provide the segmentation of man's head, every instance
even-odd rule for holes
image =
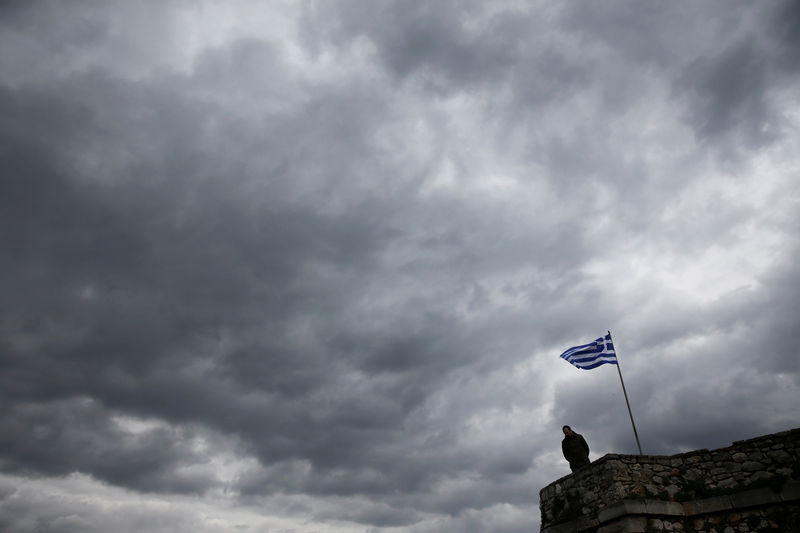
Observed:
[[[570,427],[571,426],[565,425],[562,428],[564,435],[568,436],[574,434],[574,433]]]

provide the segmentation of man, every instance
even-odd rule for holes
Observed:
[[[576,433],[566,424],[562,429],[565,436],[562,442],[562,451],[571,468],[572,472],[574,472],[590,463],[589,458],[589,448],[585,440],[581,435]]]

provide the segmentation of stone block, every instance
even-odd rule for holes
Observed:
[[[605,467],[611,469],[615,471],[621,470],[625,470],[625,466],[623,462],[617,459],[612,459],[614,460],[609,460],[605,463]]]
[[[800,501],[800,482],[796,481],[790,481],[783,486],[781,491],[779,495],[780,495],[781,500],[785,502]]]
[[[662,485],[658,485],[648,484],[643,487],[644,493],[640,496],[653,496],[657,497],[662,495],[664,490]]]
[[[660,501],[656,500],[645,500],[644,504],[647,513],[652,515],[671,516],[683,516],[685,512],[683,505],[677,502]]]
[[[593,519],[589,519],[585,517],[579,517],[581,518],[560,524],[544,527],[541,528],[541,533],[575,533],[594,529],[598,525],[598,521]]]
[[[684,474],[684,478],[688,480],[693,481],[703,477],[703,472],[699,469],[695,468],[691,468],[686,470]]]
[[[692,515],[712,513],[729,510],[733,508],[730,498],[727,496],[720,496],[699,500],[683,502],[683,507],[687,515]]]
[[[742,470],[749,472],[753,472],[763,470],[765,469],[765,465],[763,463],[756,461],[745,461],[742,465]]]
[[[792,456],[786,452],[782,450],[775,450],[770,452],[766,455],[775,462],[781,464],[791,464],[792,460]]]
[[[609,506],[602,510],[598,514],[598,520],[602,523],[608,522],[615,519],[626,515],[635,514],[643,514],[647,511],[643,500],[624,500]]]
[[[607,525],[605,525],[597,529],[597,533],[645,533],[647,529],[647,520],[643,517],[627,517]]]
[[[650,485],[645,486],[639,483],[631,487],[628,493],[629,496],[638,497],[643,497],[648,494]]]
[[[748,484],[767,481],[773,478],[774,475],[767,471],[762,470],[754,473],[748,480]]]
[[[738,509],[752,507],[781,502],[781,498],[779,494],[768,488],[754,489],[732,494],[729,497],[734,507]]]

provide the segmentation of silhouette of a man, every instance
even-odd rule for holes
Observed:
[[[582,435],[574,432],[568,425],[564,425],[562,429],[565,436],[562,442],[562,451],[566,460],[569,462],[570,467],[573,472],[589,464],[589,447]]]

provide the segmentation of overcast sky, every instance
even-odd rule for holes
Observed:
[[[561,425],[569,424],[589,441],[592,461],[607,453],[637,453],[616,368],[580,371],[557,357],[565,349],[612,331],[645,454],[672,454],[797,427],[800,401],[800,182],[800,10],[797,2],[525,2],[515,1],[119,2],[3,1],[0,17],[0,530],[19,532],[222,532],[519,533],[539,528],[538,491],[570,470],[560,451]]]

